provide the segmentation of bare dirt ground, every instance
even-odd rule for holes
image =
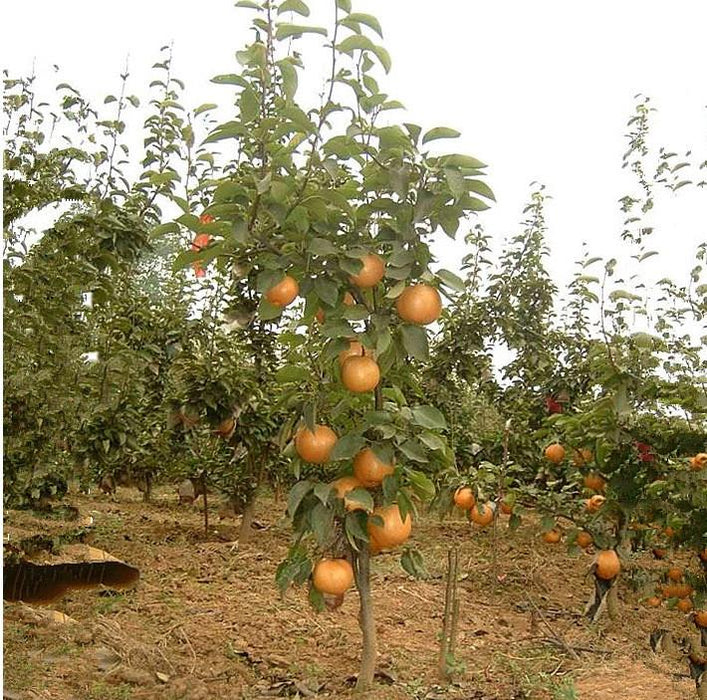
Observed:
[[[274,584],[275,571],[291,540],[283,505],[265,497],[259,504],[252,542],[241,548],[235,543],[237,521],[219,521],[214,506],[212,532],[206,538],[198,506],[178,506],[172,488],[159,490],[154,503],[143,504],[137,491],[120,489],[117,503],[102,495],[73,496],[72,503],[95,520],[91,544],[141,569],[139,585],[115,596],[95,589],[70,592],[51,606],[77,621],[63,624],[38,620],[40,607],[14,603],[4,604],[4,696],[13,700],[118,700],[129,699],[200,700],[230,698],[312,697],[349,698],[360,651],[357,594],[349,592],[341,609],[316,614],[308,605],[306,589],[292,589],[281,599]],[[581,615],[590,590],[589,555],[570,556],[564,546],[544,544],[530,521],[511,533],[502,521],[496,531],[474,529],[460,516],[441,522],[429,517],[416,522],[412,538],[425,557],[430,579],[416,582],[403,571],[395,554],[380,555],[373,560],[373,587],[379,645],[378,687],[367,698],[384,700],[461,698],[468,700],[681,700],[695,697],[695,688],[680,657],[651,653],[649,632],[659,626],[684,635],[690,631],[686,616],[674,610],[645,608],[638,594],[621,585],[620,617],[590,625]],[[461,611],[458,644],[459,672],[454,683],[443,683],[437,676],[438,637],[442,624],[447,550],[453,543],[459,546]],[[54,534],[76,525],[17,511],[5,512],[5,534],[11,541],[39,532]],[[643,554],[636,561],[642,568],[658,570],[666,565]]]

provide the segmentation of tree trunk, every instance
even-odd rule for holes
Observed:
[[[620,509],[617,524],[617,539],[616,550],[622,559],[627,560],[630,553],[630,540],[628,526],[628,519],[623,509]]]
[[[612,620],[618,611],[618,603],[617,592],[615,589],[617,582],[617,577],[608,581],[600,578],[594,574],[594,589],[585,608],[585,616],[592,622],[597,622],[604,612],[608,612]]]
[[[607,594],[607,612],[611,620],[616,620],[619,616],[619,607],[618,590],[616,585],[612,585]]]
[[[446,681],[451,681],[450,664],[454,659],[456,652],[456,644],[459,610],[459,601],[457,595],[458,561],[458,551],[456,547],[448,549],[448,564],[443,619],[443,628],[440,643],[440,653],[438,663],[439,676]]]
[[[282,484],[279,479],[275,481],[273,488],[273,496],[275,501],[278,505],[283,502],[283,491]]]
[[[241,524],[239,532],[239,544],[248,544],[252,532],[252,525],[255,513],[255,507],[259,489],[264,477],[264,461],[261,461],[255,480],[253,487],[247,498],[243,511]],[[248,472],[252,474],[255,472],[255,467],[254,460],[248,455]]]
[[[203,470],[200,476],[202,489],[203,503],[204,525],[205,536],[209,537],[208,536],[209,531],[208,510],[208,500],[207,493],[206,474]]]
[[[366,692],[373,687],[377,653],[376,632],[370,586],[370,551],[368,543],[362,543],[360,552],[354,554],[354,569],[356,585],[359,592],[360,603],[359,622],[362,633],[362,654],[358,678],[356,684],[356,692]]]
[[[241,545],[246,544],[250,541],[250,537],[252,533],[252,524],[254,519],[256,496],[257,495],[255,490],[254,490],[248,497],[243,509],[242,520],[240,526],[238,540]]]
[[[149,472],[145,474],[144,478],[145,482],[145,489],[143,493],[143,502],[149,503],[151,501],[152,489],[152,477]]]

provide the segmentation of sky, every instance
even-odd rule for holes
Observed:
[[[407,106],[396,118],[430,127],[441,125],[457,128],[463,135],[444,147],[476,156],[488,164],[488,179],[498,202],[478,219],[497,240],[518,231],[533,182],[542,182],[551,198],[547,204],[549,267],[558,283],[567,282],[584,240],[596,255],[622,254],[619,238],[623,219],[616,201],[633,186],[621,166],[627,120],[632,114],[637,93],[648,95],[657,111],[652,117],[654,143],[681,153],[692,148],[694,162],[707,160],[707,86],[703,30],[707,13],[702,2],[679,0],[670,3],[630,0],[577,3],[556,0],[475,2],[471,0],[353,0],[354,10],[374,14],[383,26],[385,46],[393,58],[393,70],[379,81],[387,93]],[[164,44],[174,43],[174,74],[185,81],[187,106],[228,100],[227,89],[208,82],[213,75],[235,70],[234,52],[254,36],[248,30],[250,12],[233,8],[233,1],[125,0],[118,5],[84,0],[26,0],[2,5],[1,67],[26,75],[35,65],[39,84],[50,88],[63,79],[100,103],[106,93],[118,91],[118,77],[129,55],[130,90],[145,100],[150,69]],[[647,263],[649,273],[683,279],[694,263],[694,248],[707,238],[707,191],[687,188],[675,194],[667,193],[647,222],[657,229],[649,246],[661,252]],[[441,235],[434,248],[442,266],[457,270],[465,248]],[[328,24],[332,0],[310,0],[312,24]],[[316,60],[307,71],[307,78],[320,79]]]

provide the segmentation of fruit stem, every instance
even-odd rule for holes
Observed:
[[[374,679],[377,651],[375,622],[374,617],[370,586],[370,554],[369,543],[362,543],[360,551],[353,553],[354,569],[354,574],[360,600],[359,623],[362,633],[362,652],[359,672],[355,688],[356,692],[366,692],[372,687]]]

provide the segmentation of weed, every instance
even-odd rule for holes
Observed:
[[[98,614],[104,615],[115,611],[126,599],[125,595],[121,594],[117,594],[111,596],[98,598],[94,605],[94,611]]]
[[[553,700],[578,700],[577,692],[575,688],[573,678],[564,678],[552,691],[552,696]]]
[[[89,689],[89,694],[87,700],[129,700],[132,696],[132,687],[128,684],[124,683],[119,685],[113,685],[101,680],[93,683]]]

